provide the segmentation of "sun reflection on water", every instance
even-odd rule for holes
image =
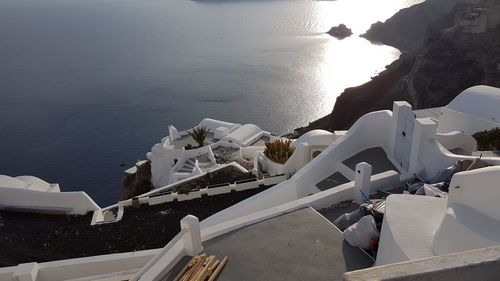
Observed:
[[[388,46],[381,45],[377,46],[371,45],[371,43],[364,39],[359,37],[353,37],[341,41],[335,40],[329,40],[324,44],[323,53],[323,59],[318,74],[323,85],[323,90],[326,94],[330,93],[340,93],[347,87],[357,86],[367,81],[384,69],[386,65],[397,59],[400,54],[399,50]]]
[[[360,0],[340,0],[331,2],[316,2],[316,11],[310,19],[312,27],[324,41],[321,45],[319,63],[316,69],[316,78],[320,84],[322,98],[321,107],[317,109],[325,115],[331,111],[337,97],[345,88],[357,86],[369,81],[391,63],[399,57],[401,51],[389,46],[372,44],[367,40],[358,36],[367,31],[373,23],[386,20],[399,10],[422,1],[423,0],[405,1],[392,0],[382,1]],[[353,30],[353,35],[341,41],[323,33],[328,29],[342,23],[346,25]]]

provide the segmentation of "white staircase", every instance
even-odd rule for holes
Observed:
[[[195,163],[196,159],[194,158],[189,158],[184,164],[181,168],[181,169],[176,172],[185,173],[192,173],[194,168],[195,168]]]

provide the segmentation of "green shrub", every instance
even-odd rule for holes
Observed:
[[[204,145],[205,141],[206,138],[209,132],[209,130],[207,127],[203,126],[198,128],[193,128],[193,129],[190,133],[188,130],[188,132],[194,140],[198,143],[198,147],[202,147]]]
[[[495,151],[500,150],[500,128],[496,127],[498,128],[496,128],[475,133],[473,136],[476,139],[478,147],[478,150],[485,151]]]
[[[290,139],[285,140],[279,139],[272,142],[266,142],[265,145],[266,147],[264,151],[265,156],[277,163],[282,164],[286,163],[286,162],[290,157],[293,153],[295,149],[292,145],[291,146],[292,142]]]

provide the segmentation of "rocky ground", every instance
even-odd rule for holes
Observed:
[[[391,109],[393,100],[408,100],[416,109],[431,107],[444,106],[463,90],[469,87],[480,84],[500,86],[500,2],[496,0],[471,0],[463,2],[455,0],[427,0],[427,1],[402,10],[384,23],[377,23],[363,36],[373,41],[394,46],[402,50],[403,55],[386,70],[364,85],[347,89],[338,97],[332,113],[303,127],[296,130],[295,137],[313,129],[339,130],[348,128],[362,115],[374,110]]]
[[[120,222],[91,226],[92,213],[84,216],[69,216],[25,213],[0,211],[0,267],[16,265],[20,263],[33,262],[43,262],[55,260],[133,251],[164,247],[180,230],[179,222],[186,215],[193,214],[201,220],[213,214],[264,190],[269,187],[262,187],[257,189],[205,197],[188,201],[174,202],[150,206],[142,205],[138,208],[129,207],[125,209],[124,217]]]

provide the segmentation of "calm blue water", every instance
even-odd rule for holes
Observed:
[[[288,132],[330,112],[337,96],[346,87],[361,84],[382,69],[399,55],[398,50],[385,46],[375,46],[357,36],[378,20],[384,20],[401,8],[418,1],[405,0],[271,1],[114,0],[0,0],[0,173],[14,176],[26,174],[37,176],[50,182],[59,182],[63,191],[84,190],[102,206],[114,203],[119,197],[124,168],[118,165],[123,162],[130,166],[138,159],[144,159],[151,146],[167,133],[167,125],[173,124],[180,129],[190,128],[206,116],[239,123],[251,122],[276,133]],[[345,22],[357,34],[341,42],[324,34],[331,26]]]

